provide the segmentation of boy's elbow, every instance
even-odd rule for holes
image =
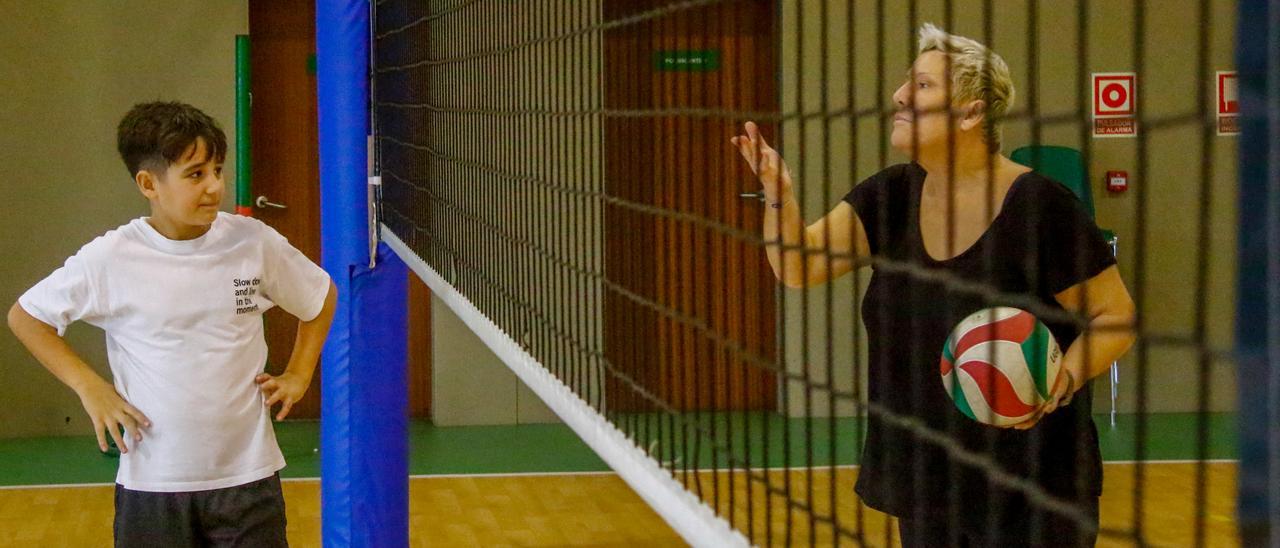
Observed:
[[[325,316],[330,319],[332,318],[336,310],[338,303],[338,295],[339,291],[335,283],[331,279],[322,310],[321,315]]]
[[[8,328],[15,333],[19,330],[23,320],[28,315],[18,302],[15,302],[8,311],[6,319]]]
[[[10,308],[6,317],[6,322],[9,329],[12,333],[20,339],[25,340],[25,337],[42,330],[46,330],[51,332],[56,333],[56,329],[28,313],[19,303],[15,302]]]

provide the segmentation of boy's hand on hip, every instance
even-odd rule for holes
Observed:
[[[282,407],[276,416],[276,420],[282,420],[287,417],[293,405],[300,400],[309,387],[310,379],[303,378],[299,375],[287,371],[276,377],[265,373],[258,375],[255,379],[266,399],[265,404],[268,409],[272,408],[276,403],[282,403]]]
[[[141,430],[151,426],[150,420],[141,412],[122,398],[111,384],[99,379],[98,383],[93,381],[77,392],[86,411],[93,425],[100,450],[106,452],[108,448],[104,431],[111,436],[122,453],[128,453],[129,449],[119,429],[124,426],[126,435],[131,435],[135,442],[142,440]]]

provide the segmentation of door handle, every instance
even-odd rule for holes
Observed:
[[[259,208],[265,208],[269,207],[282,209],[286,209],[288,207],[286,205],[270,202],[265,195],[260,195],[255,201],[255,205]]]

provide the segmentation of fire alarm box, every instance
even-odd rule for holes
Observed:
[[[1122,193],[1128,190],[1128,176],[1126,171],[1106,171],[1106,188],[1108,192],[1115,193]]]

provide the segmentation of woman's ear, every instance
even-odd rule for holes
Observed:
[[[986,105],[984,101],[980,100],[975,100],[968,103],[963,110],[963,115],[960,125],[961,130],[967,131],[981,126],[985,118],[986,112]]]

